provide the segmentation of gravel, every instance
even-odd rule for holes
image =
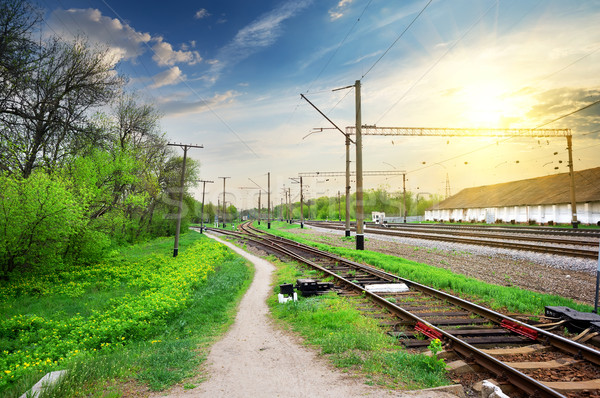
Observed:
[[[594,305],[597,261],[587,259],[489,247],[410,238],[376,235],[365,233],[365,248],[442,268],[489,283],[506,286],[514,286],[541,293],[558,295],[591,305]],[[351,248],[355,247],[355,242],[341,239],[345,232],[304,225],[305,229],[290,229],[285,232],[308,235],[320,243]]]

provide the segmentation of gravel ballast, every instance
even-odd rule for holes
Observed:
[[[489,283],[506,286],[514,286],[529,290],[547,294],[553,294],[591,305],[594,303],[597,261],[586,259],[473,245],[469,245],[419,239],[375,235],[365,233],[365,249],[375,251],[442,268]],[[331,245],[351,248],[355,247],[354,241],[339,239],[344,235],[344,231],[331,230],[305,225],[305,229],[290,229],[285,231],[291,233],[309,235],[318,242]]]

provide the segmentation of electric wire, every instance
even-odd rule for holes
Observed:
[[[214,116],[225,126],[227,130],[231,133],[254,155],[258,158],[260,157],[250,146],[246,141],[242,139],[236,131],[214,110],[210,105],[209,101],[205,100],[189,83],[180,77],[178,79],[191,91],[210,112]],[[119,20],[124,21],[124,20],[105,0],[101,0],[115,15]],[[146,47],[153,53],[158,57],[158,55],[151,46],[147,43],[145,43]]]
[[[357,19],[347,33],[343,39],[339,44],[336,49],[319,72],[315,78],[311,82],[308,88],[305,93],[308,94],[312,86],[319,78],[325,70],[329,65],[339,50],[348,38],[354,29],[365,13],[370,4],[371,4],[372,0],[369,0],[367,4]],[[295,114],[301,102],[299,99],[295,107],[286,124],[290,124],[289,123]],[[330,92],[330,90],[322,90],[312,93],[314,94],[326,92]],[[330,111],[330,112],[345,98],[346,94]]]
[[[367,75],[381,60],[391,49],[403,36],[423,13],[433,0],[429,0],[427,4],[423,8],[415,17],[396,39],[385,51],[375,62],[362,76],[360,80],[364,79]]]
[[[370,4],[371,4],[372,0],[369,0],[367,4],[357,19],[347,33],[343,39],[339,44],[333,53],[322,68],[317,75],[309,85],[309,87],[305,93],[308,93],[313,84],[318,80],[321,75],[329,65],[342,46],[346,41],[354,29],[365,13]]]
[[[548,122],[535,127],[535,129],[543,127],[550,124],[567,117],[572,115],[589,108],[600,103],[600,100],[594,102],[576,110],[567,114],[561,116]]]
[[[414,82],[395,103],[383,113],[381,117],[378,118],[375,124],[377,124],[395,107],[421,82],[423,78],[429,74],[456,46],[474,27],[478,25],[481,20],[488,14],[497,3],[493,3],[485,12],[481,14],[477,20],[462,34],[460,38],[453,43],[447,50],[447,51],[438,58],[425,72],[422,76]]]
[[[495,143],[483,146],[468,152],[458,155],[452,157],[436,163],[443,163],[471,154],[498,144],[506,142],[516,137],[509,137]],[[550,121],[540,125],[533,129],[538,129],[562,119],[563,119],[579,112],[589,108],[600,103],[600,100],[598,100],[574,111],[561,116]],[[427,166],[410,171],[410,173],[416,172],[433,166],[432,164]],[[595,133],[600,130],[596,130],[585,134],[585,135]]]

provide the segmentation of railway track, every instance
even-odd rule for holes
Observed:
[[[511,396],[550,397],[600,397],[600,352],[596,349],[554,334],[540,327],[536,327],[462,299],[372,267],[354,262],[286,239],[265,235],[245,224],[242,228],[244,233],[214,229],[213,231],[242,239],[269,252],[293,259],[317,270],[324,276],[331,276],[339,293],[366,299],[363,308],[366,315],[377,317],[383,327],[407,347],[413,348],[426,347],[431,339],[441,339],[446,351],[454,353],[475,370],[479,368],[491,374],[503,388],[512,387]],[[393,293],[377,293],[377,286],[401,283],[408,287],[408,291]]]
[[[391,228],[406,228],[415,230],[434,228],[440,230],[458,230],[469,231],[492,232],[504,233],[527,234],[533,234],[551,236],[589,237],[596,238],[600,238],[600,229],[588,229],[578,228],[578,229],[558,227],[530,226],[509,226],[487,225],[468,225],[446,224],[429,224],[407,223],[388,223],[387,226]],[[367,222],[366,225],[371,226],[378,226],[378,224],[371,222]]]
[[[384,227],[371,225],[365,227],[364,232],[368,234],[373,234],[397,237],[404,237],[418,239],[433,240],[456,243],[504,248],[508,249],[529,251],[557,255],[597,259],[599,254],[598,250],[600,239],[600,235],[596,233],[596,237],[586,237],[582,239],[579,235],[567,239],[554,236],[546,237],[536,237],[519,235],[513,230],[508,233],[484,233],[468,230],[446,228],[418,227]],[[340,223],[315,222],[311,221],[304,224],[331,229],[342,230],[346,228]]]

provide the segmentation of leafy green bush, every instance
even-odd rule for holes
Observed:
[[[20,266],[32,266],[37,264],[58,265],[62,263],[61,254],[66,250],[70,237],[82,226],[83,209],[72,193],[70,193],[65,182],[59,179],[53,179],[42,172],[34,172],[29,178],[25,179],[0,173],[0,279],[7,279],[11,271]]]

